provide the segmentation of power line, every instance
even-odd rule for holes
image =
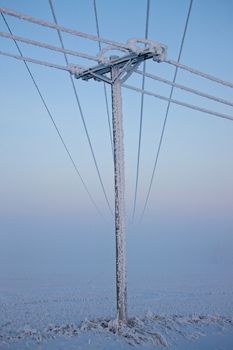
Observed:
[[[92,203],[98,212],[101,217],[103,217],[103,216],[88,188],[80,173],[76,164],[64,140],[53,117],[47,104],[33,75],[28,65],[24,59],[24,64],[37,91],[45,108],[54,127],[58,135],[73,166],[78,176]],[[10,27],[2,12],[1,14],[7,28],[12,35],[11,27],[10,29]],[[15,44],[20,55],[21,56],[23,57],[22,52],[19,46],[15,40],[14,39]]]
[[[9,57],[14,58],[21,61],[28,62],[36,64],[45,66],[51,68],[55,68],[61,70],[70,72],[72,70],[68,67],[56,64],[51,63],[46,61],[43,61],[35,59],[25,56],[18,55],[2,51],[0,51],[0,55]]]
[[[181,89],[186,91],[215,101],[224,104],[231,106],[233,106],[233,103],[227,100],[211,95],[202,92],[198,90],[193,89],[180,84],[174,83],[170,81],[155,75],[153,75],[149,73],[145,73],[145,76],[164,83],[170,85],[174,86],[176,88]],[[25,56],[17,55],[10,53],[2,51],[0,51],[0,55],[5,56],[12,58],[14,58],[21,61],[28,62],[36,64],[45,66],[51,68],[53,68],[69,72],[71,73],[72,69],[73,68],[69,67],[51,63],[46,61],[43,61],[35,59]],[[127,86],[123,86],[126,88],[135,90],[134,89],[134,87]],[[144,74],[140,71],[134,71],[139,74]]]
[[[1,7],[0,8],[0,12],[10,16],[16,17],[16,18],[30,22],[39,25],[44,26],[48,28],[59,30],[59,31],[68,33],[75,36],[82,37],[89,40],[100,42],[119,48],[123,48],[124,49],[129,50],[128,45],[97,36],[91,34],[85,33],[72,29],[53,23],[36,18],[16,11]]]
[[[44,26],[52,29],[56,29],[76,36],[95,41],[100,42],[116,47],[120,49],[130,50],[127,44],[114,41],[87,33],[85,33],[72,29],[39,19],[16,11],[1,7],[0,8],[0,13],[3,13],[7,15],[15,17],[22,20],[28,21],[32,23]],[[205,73],[193,68],[187,66],[176,61],[172,60],[165,59],[163,62],[176,66],[179,68],[189,71],[191,73],[199,75],[203,77],[224,85],[233,88],[233,84],[224,80],[220,79],[209,74]]]
[[[214,76],[200,71],[196,69],[190,67],[186,65],[180,63],[173,60],[164,60],[164,62],[170,64],[194,74],[202,77],[215,82],[231,88],[233,88],[233,83],[223,80]]]
[[[109,209],[113,216],[113,212],[109,201],[106,192],[100,172],[99,168],[94,151],[90,137],[85,120],[83,112],[76,88],[72,75],[70,73],[70,79],[72,87],[75,97],[76,101],[80,114],[83,125],[86,135],[91,152],[95,166],[100,183],[106,202]],[[55,10],[53,5],[52,0],[48,0],[54,21],[57,25],[58,24],[55,12]],[[57,29],[57,31],[59,39],[62,49],[64,49],[64,44],[61,33],[59,29]],[[64,56],[67,66],[69,65],[68,59],[66,53],[64,53]]]
[[[227,119],[233,121],[233,116],[231,116],[227,114],[217,112],[201,107],[184,102],[175,99],[171,99],[167,97],[157,94],[147,90],[143,90],[127,84],[122,84],[122,87],[141,93],[143,92],[145,94],[149,96],[152,96],[165,101],[179,105],[185,107],[201,112],[208,114],[225,119]]]
[[[9,39],[13,39],[13,40],[22,42],[27,44],[36,46],[54,51],[59,52],[70,55],[83,58],[94,61],[97,61],[98,63],[98,58],[95,56],[90,55],[80,52],[54,46],[47,43],[37,41],[19,36],[8,33],[2,32],[0,32],[0,36]]]
[[[185,91],[195,94],[202,97],[207,98],[220,103],[233,107],[233,103],[227,100],[211,95],[207,94],[195,89],[188,87],[185,86],[181,84],[178,84],[163,78],[149,73],[144,73],[141,71],[138,70],[134,72],[137,73],[141,75],[145,75],[147,77],[152,79],[166,84]]]
[[[170,101],[175,104],[176,104],[189,108],[209,114],[219,117],[227,119],[232,120],[233,117],[229,115],[221,113],[216,112],[186,103],[178,100],[170,99],[167,97],[160,95],[154,93],[146,90],[143,90],[127,84],[126,84],[121,85],[125,88],[136,91],[141,93],[142,92],[147,95],[156,97],[156,98],[164,100],[169,102]],[[70,72],[70,69],[64,66],[55,65],[51,63],[43,61],[36,60],[28,57],[16,55],[0,51],[0,55],[1,55],[14,58],[21,61],[35,63],[41,65],[47,66],[51,68],[54,68],[67,71]],[[231,102],[227,101],[227,105]]]
[[[104,92],[106,108],[107,113],[108,125],[110,138],[112,153],[113,155],[113,141],[111,125],[110,119],[110,115],[108,102],[107,93],[106,83],[104,81]],[[98,18],[97,8],[96,4],[96,0],[93,0],[94,12],[95,15],[96,29],[98,37],[100,37],[99,23]],[[100,51],[101,51],[101,44],[102,43],[98,42],[98,46]]]
[[[139,133],[138,142],[138,148],[137,159],[136,176],[135,191],[134,196],[133,211],[132,220],[134,221],[135,212],[136,208],[137,196],[138,189],[139,169],[140,161],[141,147],[142,127],[143,120],[144,102],[144,93],[141,93],[141,98],[140,117]],[[145,36],[146,40],[148,37],[149,22],[150,6],[150,0],[147,0],[146,17]],[[143,63],[142,83],[142,90],[144,90],[145,84],[146,63],[146,62]]]
[[[153,181],[155,172],[158,162],[159,157],[164,135],[167,122],[167,120],[170,108],[170,104],[172,100],[173,90],[174,90],[174,86],[172,86],[170,93],[164,121],[161,134],[157,151],[155,159],[151,178],[145,202],[142,213],[140,218],[142,221],[147,205],[148,201],[151,191]],[[192,8],[193,0],[190,0],[190,2],[186,20],[183,34],[180,47],[178,58],[178,63],[180,60],[183,49],[184,42],[188,26],[190,16]],[[175,83],[177,75],[178,69],[177,67],[176,67],[173,79],[173,83]]]
[[[72,29],[39,19],[16,11],[1,7],[0,8],[0,12],[10,16],[12,16],[22,20],[28,21],[32,23],[44,26],[52,29],[56,29],[76,36],[95,41],[104,43],[118,48],[123,49],[129,50],[129,46],[126,44],[114,41],[104,38],[96,36],[91,34],[85,33]],[[196,74],[203,77],[211,80],[226,86],[233,88],[233,84],[231,83],[206,73],[200,71],[196,69],[192,68],[173,60],[169,59],[165,59],[164,62],[173,65],[177,67],[188,71],[191,73]],[[93,55],[90,59],[97,59]]]

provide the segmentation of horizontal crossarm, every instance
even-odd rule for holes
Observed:
[[[106,75],[111,72],[112,67],[116,67],[116,66],[120,69],[125,70],[125,72],[132,70],[136,66],[137,66],[142,62],[148,59],[152,58],[159,63],[161,60],[161,54],[159,54],[155,51],[148,48],[145,49],[138,52],[133,52],[129,54],[120,57],[116,56],[111,57],[106,63],[101,63],[95,66],[91,67],[87,69],[80,69],[80,67],[77,67],[77,71],[75,71],[75,67],[72,67],[72,70],[76,79],[80,79],[87,80],[91,79],[102,80],[106,81]],[[103,79],[100,79],[102,75]]]

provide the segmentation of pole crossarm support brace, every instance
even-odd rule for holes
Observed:
[[[80,79],[87,81],[93,79],[99,81],[104,81],[110,84],[113,84],[115,80],[121,78],[125,81],[138,67],[140,63],[148,59],[152,59],[157,62],[163,62],[166,58],[167,47],[160,43],[154,41],[142,39],[133,39],[128,40],[127,44],[129,53],[120,57],[118,56],[110,56],[110,59],[104,56],[104,53],[114,49],[111,47],[107,47],[100,51],[99,58],[100,63],[97,65],[87,69],[78,67],[74,65],[70,65],[70,72],[74,75],[76,79]],[[118,67],[119,73],[117,77],[113,80],[106,75],[111,72],[113,67]],[[142,48],[134,43],[141,43],[146,47]],[[128,51],[125,48],[124,51]]]

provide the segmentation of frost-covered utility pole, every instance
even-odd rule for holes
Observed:
[[[112,92],[112,113],[113,135],[114,162],[115,198],[115,224],[116,246],[116,283],[117,305],[117,319],[122,322],[127,322],[127,296],[126,273],[126,262],[125,239],[125,203],[124,199],[125,187],[124,164],[123,124],[122,115],[121,85],[120,79],[117,78],[120,72],[119,66],[114,66],[111,68]]]
[[[115,196],[115,226],[116,248],[116,286],[117,308],[117,320],[119,325],[127,323],[127,293],[126,270],[125,228],[125,202],[124,198],[125,194],[124,154],[123,129],[121,91],[121,85],[138,67],[142,61],[151,58],[158,62],[164,60],[166,53],[166,47],[159,43],[151,41],[138,39],[131,39],[127,41],[128,49],[128,54],[121,56],[111,56],[110,59],[104,57],[105,52],[114,48],[105,48],[100,52],[99,57],[100,64],[85,70],[72,66],[71,69],[77,79],[81,78],[84,80],[94,79],[94,80],[107,82],[111,85],[112,103],[113,147],[114,145],[114,174]],[[136,43],[144,43],[145,48],[138,47]]]

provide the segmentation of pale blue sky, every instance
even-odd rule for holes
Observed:
[[[31,69],[66,142],[85,180],[108,223],[101,222],[91,203],[65,152],[23,64],[13,59],[0,56],[1,81],[0,154],[1,162],[0,207],[2,250],[11,252],[3,257],[3,263],[19,258],[25,247],[33,251],[33,237],[43,237],[43,245],[52,247],[53,235],[59,231],[61,247],[67,236],[79,236],[97,233],[114,236],[113,223],[103,196],[69,80],[68,73],[29,64]],[[215,244],[209,248],[210,256],[220,241],[228,255],[227,246],[232,245],[233,177],[233,122],[172,105],[170,111],[157,171],[144,221],[140,226],[129,227],[130,237],[137,233],[154,234],[154,243],[158,234],[180,239],[184,243],[184,234],[189,234],[200,248],[206,233],[209,243],[212,232]],[[233,81],[232,19],[233,1],[194,0],[182,56],[181,62],[226,80]],[[113,207],[113,169],[102,83],[76,81],[79,96],[106,189]],[[132,37],[144,37],[145,29],[146,0],[121,0],[115,1],[97,0],[100,30],[103,37],[123,42]],[[168,45],[168,58],[177,59],[181,39],[189,4],[189,0],[151,0],[151,7],[149,27],[149,38]],[[141,212],[149,182],[167,104],[146,95],[145,102],[136,222]],[[132,216],[140,109],[140,94],[122,89],[125,137],[126,183],[126,204],[128,217]],[[92,0],[67,1],[53,0],[59,24],[96,35],[95,21]],[[56,32],[10,17],[6,17],[14,34],[59,45]],[[48,1],[10,0],[0,0],[0,5],[52,22]],[[177,77],[178,82],[232,101],[232,90],[180,71]],[[202,99],[180,91],[175,91],[173,97],[233,116],[232,108]],[[64,65],[64,57],[60,54],[19,43],[24,55]],[[64,35],[64,43],[67,48],[93,54],[98,52],[97,43]],[[148,62],[147,71],[172,80],[174,69],[166,64]],[[171,88],[146,79],[146,89],[168,96]],[[17,53],[13,43],[1,37],[0,42],[1,50]],[[129,81],[136,86],[141,86],[141,77],[132,76]],[[70,63],[93,64],[72,57]],[[0,31],[7,31],[1,18]],[[22,244],[17,251],[16,237]]]

